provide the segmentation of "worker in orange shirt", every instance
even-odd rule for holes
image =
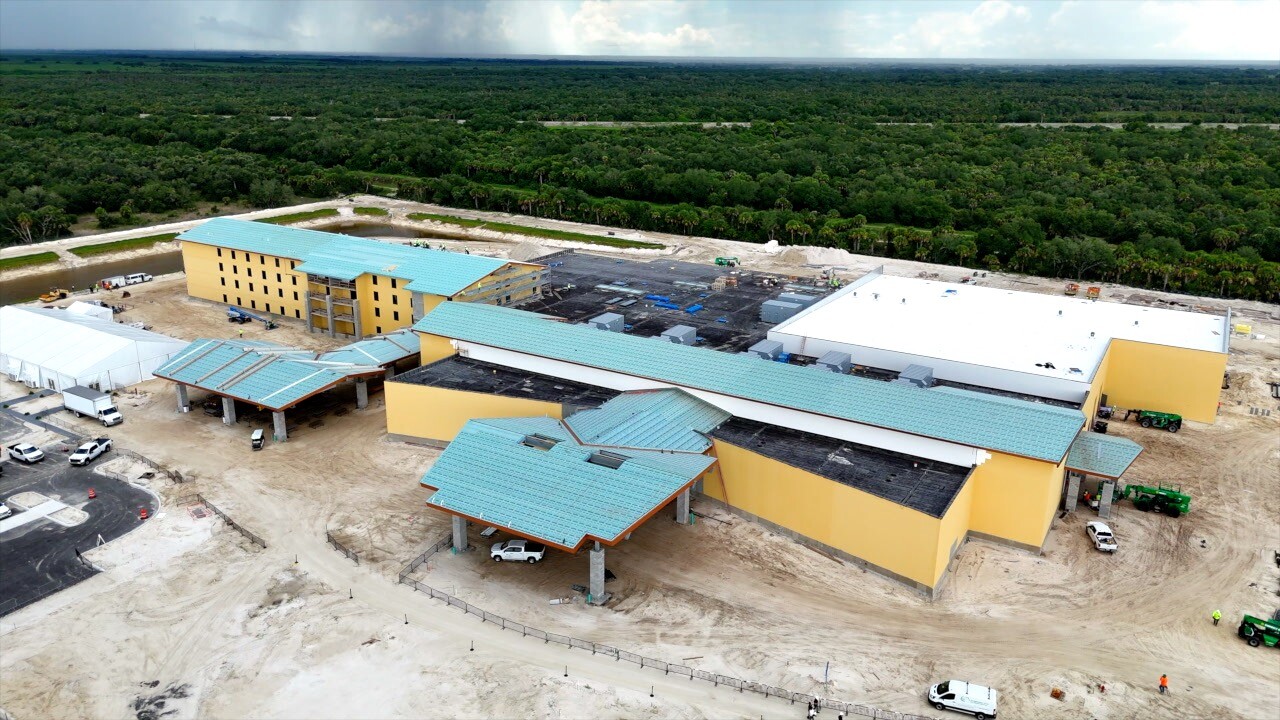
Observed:
[[[1162,694],[1166,694],[1168,689],[1168,678],[1166,674],[1162,674],[1159,681],[1159,692]]]

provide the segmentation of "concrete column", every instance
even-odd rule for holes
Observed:
[[[287,439],[287,431],[286,420],[284,411],[273,411],[272,415],[273,419],[274,435],[275,442],[285,442]]]
[[[304,313],[306,321],[306,326],[308,333],[313,333],[315,328],[312,314],[312,310],[309,286],[304,299]]]
[[[176,384],[175,386],[177,395],[179,412],[187,412],[189,409],[189,404],[186,385]]]
[[[1109,519],[1115,485],[1115,481],[1107,480],[1100,483],[1099,492],[1099,503],[1098,514],[1100,519]]]
[[[367,382],[364,378],[360,378],[355,381],[357,409],[363,409],[367,407],[368,403],[368,387]]]
[[[423,294],[419,292],[413,292],[411,295],[411,318],[414,323],[421,319],[424,313],[424,301]]]
[[[1076,509],[1080,492],[1080,487],[1082,475],[1072,471],[1067,471],[1067,482],[1064,501],[1064,509],[1068,512],[1072,512]]]
[[[233,398],[223,396],[222,400],[223,408],[223,423],[229,426],[236,424],[235,403]]]
[[[385,368],[385,375],[384,380],[388,381],[393,379],[396,374],[396,370],[394,364]]]
[[[605,555],[604,550],[597,541],[594,547],[589,553],[590,563],[589,586],[590,603],[600,605],[606,601],[604,586],[605,576]]]
[[[353,323],[354,327],[355,339],[358,341],[363,339],[362,324],[359,300],[355,298],[352,302]]]
[[[331,294],[326,294],[325,301],[326,316],[328,325],[328,333],[331,338],[336,336],[336,325],[334,317],[333,302]]]
[[[690,514],[690,490],[686,489],[676,496],[676,522],[680,524],[689,524]]]
[[[465,552],[468,546],[467,527],[467,519],[459,516],[452,516],[452,530],[453,548],[455,552]]]

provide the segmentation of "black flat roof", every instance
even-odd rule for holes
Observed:
[[[759,321],[761,304],[787,291],[788,277],[771,273],[758,273],[743,268],[698,264],[663,258],[647,261],[612,258],[567,250],[531,260],[548,266],[546,286],[553,289],[541,297],[522,304],[520,309],[567,318],[568,322],[581,323],[609,311],[623,315],[627,333],[645,337],[657,336],[677,324],[695,327],[704,347],[731,352],[741,352],[765,337],[772,324]],[[653,300],[643,299],[646,294],[665,297],[680,309],[658,308]],[[712,284],[718,278],[737,278],[737,286],[713,291]],[[827,289],[810,286],[808,294],[822,297]],[[692,314],[684,310],[696,304],[704,308]],[[777,282],[763,284],[766,279]]]
[[[789,465],[874,495],[937,518],[941,518],[965,482],[972,469],[873,448],[842,440],[734,417],[712,432],[713,437]]]
[[[405,372],[394,377],[391,381],[495,395],[567,404],[583,408],[594,408],[619,395],[618,391],[570,381],[461,357],[456,355]]]

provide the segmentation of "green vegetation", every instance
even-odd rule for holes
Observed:
[[[332,208],[325,208],[321,209],[287,214],[265,218],[261,218],[255,221],[270,224],[290,224],[319,218],[334,217],[339,214],[337,210]]]
[[[412,213],[407,216],[412,220],[430,220],[465,227],[481,227],[500,232],[543,238],[589,243],[621,248],[650,249],[659,249],[665,246],[660,244],[612,237],[530,227],[510,224],[468,219],[428,213]]]
[[[369,216],[387,216],[388,212],[386,209],[377,207],[357,207],[353,209],[356,215]]]
[[[0,270],[11,270],[24,267],[55,262],[58,260],[58,255],[53,252],[43,252],[34,254],[4,258],[0,258]]]
[[[169,233],[137,238],[127,239],[104,243],[82,246],[70,249],[73,254],[82,257],[88,257],[103,254],[151,247],[157,243],[170,241],[177,237],[177,233]]]
[[[665,64],[269,59],[210,56],[58,55],[6,56],[0,67],[0,245],[64,236],[75,216],[94,215],[103,227],[144,214],[190,209],[200,202],[280,208],[297,198],[373,192],[457,207],[747,241],[839,247],[866,254],[1276,302],[1280,291],[1280,132],[1261,128],[1159,130],[1148,122],[1272,122],[1280,113],[1274,69],[1215,67],[763,67]],[[541,126],[547,120],[670,121],[750,121],[751,127],[652,126],[602,132]],[[998,122],[1123,121],[1125,129],[1001,127]],[[269,222],[293,222],[336,213],[271,218]],[[629,242],[584,235],[565,239],[622,244]],[[506,230],[556,238],[550,231]]]

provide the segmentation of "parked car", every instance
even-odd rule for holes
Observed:
[[[69,462],[73,465],[85,465],[111,449],[112,445],[112,441],[108,438],[99,438],[85,443],[78,447],[69,457]]]
[[[1112,530],[1105,523],[1098,521],[1091,521],[1086,524],[1086,532],[1095,546],[1097,550],[1110,553],[1114,553],[1118,546]]]
[[[129,285],[137,284],[153,280],[153,275],[142,273],[133,273],[125,276],[126,284]]]
[[[0,502],[0,519],[4,519],[9,517],[12,513],[11,509],[7,507],[7,506],[4,502]]]
[[[534,563],[541,561],[544,557],[546,548],[543,544],[523,539],[515,539],[500,543],[494,543],[491,548],[491,557],[495,562],[510,561]]]
[[[28,443],[17,443],[8,447],[10,457],[16,460],[28,463],[34,463],[43,460],[45,457],[44,453],[38,448]]]
[[[933,686],[928,691],[928,700],[937,710],[952,710],[972,714],[979,720],[996,717],[998,692],[991,688],[957,680],[950,680]]]

